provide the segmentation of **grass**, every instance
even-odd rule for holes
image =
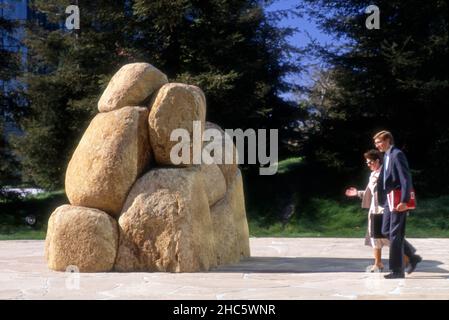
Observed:
[[[2,199],[0,202],[0,240],[38,239],[45,239],[47,224],[50,215],[56,207],[68,202],[63,190],[60,191],[43,193],[36,195],[23,198],[9,199]],[[34,217],[35,223],[31,225],[27,222],[27,217]]]
[[[251,237],[260,237],[364,237],[366,231],[367,213],[365,209],[361,209],[358,201],[354,201],[343,199],[333,199],[313,198],[295,205],[294,214],[287,223],[281,223],[275,205],[265,206],[260,205],[259,208],[248,208],[248,219]],[[63,190],[9,201],[0,200],[0,240],[37,239],[45,239],[48,218],[55,208],[68,202]],[[410,214],[407,221],[407,229],[406,233],[408,237],[449,237],[449,196],[443,196],[436,198],[419,200],[417,209]],[[31,215],[36,218],[36,223],[32,226],[26,223],[26,217]],[[297,165],[298,162],[292,160],[293,165]]]
[[[351,204],[343,206],[336,201],[325,199],[311,199],[304,207],[296,209],[294,214],[288,223],[283,223],[276,221],[269,217],[261,218],[252,215],[249,220],[250,234],[257,237],[262,236],[295,237],[360,237],[365,235],[365,221],[366,217],[356,205]]]
[[[286,159],[278,162],[278,169],[277,173],[279,174],[288,173],[300,166],[302,163],[303,165],[303,158],[301,157],[291,157]]]
[[[46,233],[46,231],[44,230],[21,229],[20,229],[16,229],[12,232],[4,234],[0,234],[0,240],[41,240],[45,239]]]
[[[322,199],[316,198],[311,200],[306,204],[301,207],[296,209],[294,214],[288,222],[284,224],[268,216],[262,217],[250,214],[249,225],[251,236],[260,237],[268,236],[273,237],[364,237],[366,232],[367,216],[366,210],[360,208],[359,204],[351,203],[345,200]],[[445,237],[449,237],[449,196],[443,196],[441,197],[421,200],[418,204],[418,208],[411,212],[407,220],[406,233],[407,237],[430,237],[434,238]]]

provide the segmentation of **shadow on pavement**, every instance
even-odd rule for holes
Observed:
[[[367,267],[373,264],[373,259],[357,258],[337,258],[315,257],[251,257],[243,260],[239,263],[231,265],[223,265],[213,270],[213,272],[232,272],[255,273],[313,273],[336,272],[366,272]],[[448,270],[438,267],[444,263],[439,261],[431,260],[423,260],[418,266],[413,274],[416,275],[420,272],[437,273],[449,274]],[[385,267],[384,272],[388,272],[388,262],[384,261]]]

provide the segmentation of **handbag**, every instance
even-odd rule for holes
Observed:
[[[383,214],[375,214],[371,213],[369,216],[371,224],[370,222],[371,229],[370,232],[371,237],[376,239],[385,238],[387,238],[382,234]]]

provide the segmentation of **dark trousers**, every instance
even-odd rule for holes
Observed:
[[[410,258],[413,257],[416,250],[405,238],[405,232],[407,211],[398,213],[399,212],[391,212],[387,203],[384,207],[385,208],[383,216],[382,230],[382,234],[390,239],[389,264],[389,268],[394,272],[404,272],[404,267],[403,256],[404,254]]]

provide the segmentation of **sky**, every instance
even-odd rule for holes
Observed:
[[[312,22],[308,21],[307,17],[293,17],[281,20],[279,25],[285,27],[295,27],[299,29],[299,32],[288,40],[292,43],[301,46],[309,42],[306,36],[307,31],[310,35],[321,43],[332,42],[333,40],[331,36],[325,33],[318,29],[317,25]],[[301,1],[295,0],[278,0],[266,9],[269,11],[281,10],[293,8]]]
[[[325,33],[318,29],[317,25],[310,21],[308,21],[308,17],[290,17],[279,21],[279,27],[294,27],[299,30],[292,36],[287,39],[290,44],[299,47],[305,47],[310,41],[308,34],[322,44],[331,43],[336,42],[330,35]],[[0,0],[5,14],[13,16],[16,18],[23,19],[26,17],[26,0],[14,0],[14,5],[8,7],[9,0]],[[291,75],[286,78],[289,82],[293,82],[302,85],[308,85],[312,84],[313,67],[311,66],[301,74]],[[269,11],[273,11],[294,8],[300,0],[278,0],[266,9]],[[302,62],[310,65],[320,65],[320,60],[313,60],[310,56],[309,58],[303,59]],[[285,97],[291,97],[291,94],[287,93]]]
[[[281,27],[294,27],[298,29],[294,36],[287,38],[288,42],[293,45],[299,47],[305,47],[310,41],[308,34],[322,45],[326,44],[335,43],[336,40],[332,38],[332,36],[321,31],[313,21],[308,21],[308,16],[302,17],[292,17],[283,19],[277,24]],[[312,77],[313,69],[312,65],[320,64],[320,60],[315,60],[311,58],[306,58],[304,62],[310,66],[302,75],[292,75],[287,77],[287,80],[302,85],[308,85],[312,84]],[[279,0],[267,7],[267,11],[273,11],[293,8],[298,4],[298,0]],[[282,97],[291,98],[292,94],[286,94]]]

